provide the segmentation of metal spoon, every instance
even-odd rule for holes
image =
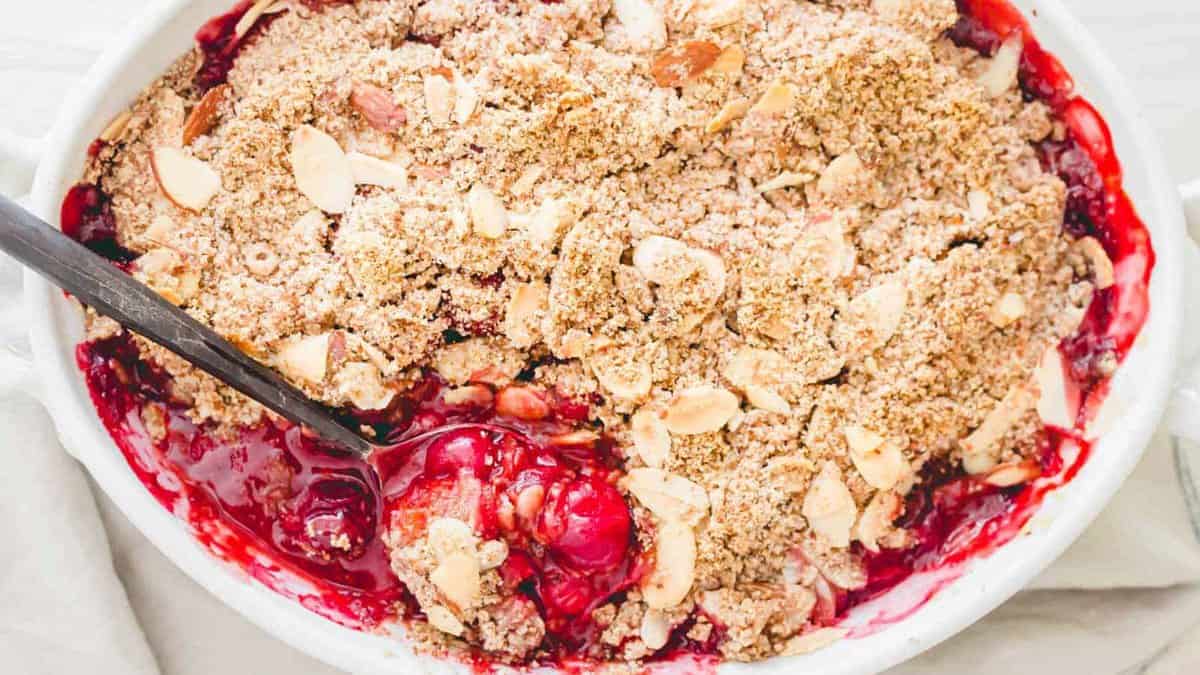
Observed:
[[[0,194],[0,249],[106,316],[168,349],[219,380],[291,421],[306,426],[325,439],[366,457],[377,447],[338,421],[329,409],[313,401],[273,371],[246,355],[212,330],[103,258]]]

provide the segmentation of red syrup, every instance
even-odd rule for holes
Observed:
[[[620,598],[645,572],[650,560],[636,547],[627,508],[612,485],[618,467],[609,438],[588,434],[589,404],[548,393],[499,403],[494,386],[477,402],[449,407],[440,399],[446,385],[431,375],[380,412],[346,411],[347,420],[369,426],[395,447],[368,464],[327,447],[288,424],[263,424],[226,439],[192,423],[172,396],[169,378],[139,360],[127,336],[80,344],[76,356],[101,419],[141,481],[162,504],[189,524],[200,542],[265,585],[346,626],[367,631],[395,618],[420,618],[419,608],[390,570],[380,536],[390,524],[401,538],[419,536],[431,518],[450,514],[471,521],[483,536],[505,538],[512,552],[500,571],[519,612],[539,614],[547,623],[546,647],[565,671],[591,672],[588,650],[600,629],[587,618],[594,607]],[[1096,295],[1079,330],[1060,344],[1069,379],[1082,401],[1076,428],[1091,418],[1107,391],[1107,380],[1096,370],[1100,355],[1110,351],[1123,360],[1148,313],[1148,284],[1154,259],[1149,236],[1122,187],[1122,176],[1107,126],[1091,105],[1073,93],[1074,83],[1059,62],[1039,46],[1023,16],[1005,0],[957,0],[961,19],[947,35],[958,44],[989,55],[1018,30],[1025,45],[1019,77],[1025,97],[1045,101],[1068,128],[1066,140],[1042,142],[1038,148],[1044,167],[1060,176],[1069,187],[1063,229],[1101,240],[1114,264],[1117,283]],[[1091,448],[1075,431],[1047,428],[1042,435],[1042,477],[1022,487],[1002,488],[986,485],[943,462],[926,465],[898,523],[912,530],[916,543],[906,550],[874,553],[856,548],[868,567],[868,586],[852,593],[829,587],[817,623],[838,624],[851,609],[877,598],[919,572],[946,572],[898,615],[880,616],[851,635],[863,635],[909,615],[962,572],[965,562],[988,555],[1020,533],[1047,493],[1070,481],[1085,463]],[[61,210],[64,231],[125,268],[135,255],[118,245],[110,202],[100,186],[81,184],[69,191]],[[252,3],[243,1],[196,33],[205,60],[195,83],[202,91],[224,81],[241,45],[232,29]],[[711,672],[723,634],[718,624],[703,643],[686,637],[699,613],[677,628],[646,670]],[[162,411],[167,435],[154,442],[141,415],[148,404]],[[541,504],[532,518],[516,513],[522,492],[539,488]],[[341,1],[306,0],[313,9]],[[474,665],[491,668],[483,657]]]
[[[367,462],[308,437],[299,427],[280,421],[221,435],[186,418],[186,406],[172,399],[170,378],[142,361],[128,336],[80,344],[76,357],[100,417],[137,475],[162,505],[189,523],[200,542],[221,558],[236,563],[265,585],[300,601],[307,608],[347,626],[368,631],[393,618],[420,618],[419,609],[391,570],[381,536],[387,528],[403,543],[421,536],[432,519],[453,516],[473,524],[484,539],[505,538],[511,553],[500,571],[516,602],[524,602],[544,619],[548,631],[544,647],[565,659],[592,645],[600,630],[589,617],[594,609],[635,585],[645,569],[645,559],[636,546],[629,509],[612,483],[617,476],[612,440],[579,425],[580,401],[520,387],[518,396],[478,384],[482,397],[460,405],[448,405],[441,399],[446,384],[432,374],[383,411],[356,413],[358,420],[379,430],[391,445]],[[154,441],[145,422],[148,406],[163,418],[166,434]],[[531,502],[521,496],[533,488],[540,498]]]

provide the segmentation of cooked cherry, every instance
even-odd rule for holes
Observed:
[[[494,456],[494,446],[491,440],[491,432],[485,429],[469,428],[450,432],[439,437],[430,444],[426,452],[425,467],[426,476],[439,477],[454,475],[463,470],[469,471],[477,477],[482,478],[487,474],[489,461]]]
[[[608,569],[628,557],[630,543],[631,520],[628,508],[617,489],[602,480],[595,478],[584,478],[572,481],[558,490],[551,490],[546,499],[539,525],[551,551],[576,568],[585,571]]]
[[[374,498],[369,488],[361,481],[351,476],[334,475],[320,478],[306,485],[290,507],[296,516],[292,523],[299,527],[285,528],[285,535],[291,539],[282,543],[297,546],[311,555],[323,560],[336,558],[355,559],[364,553],[366,544],[374,537],[376,526]]]

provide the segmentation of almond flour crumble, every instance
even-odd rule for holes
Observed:
[[[652,657],[677,633],[702,644],[720,629],[719,656],[740,662],[815,650],[841,637],[832,588],[853,592],[867,584],[861,553],[909,547],[913,537],[897,521],[924,465],[944,461],[997,486],[1017,486],[1039,475],[1037,448],[1044,423],[1071,428],[1057,343],[1079,325],[1095,291],[1114,284],[1113,265],[1098,240],[1063,231],[1066,186],[1042,167],[1033,143],[1066,137],[1045,103],[1024,100],[1017,81],[1021,42],[1007,42],[988,58],[944,37],[959,18],[953,0],[504,0],[370,0],[327,2],[254,2],[237,27],[246,39],[224,84],[197,87],[202,54],[183,57],[108,128],[83,178],[110,196],[118,243],[132,254],[131,273],[318,400],[338,409],[378,412],[431,372],[445,382],[447,404],[485,400],[521,419],[536,419],[548,393],[589,405],[581,439],[610,436],[620,465],[613,479],[632,515],[632,535],[648,566],[638,583],[590,611],[599,633],[587,657],[631,664]],[[501,575],[510,542],[482,537],[469,516],[450,509],[382,532],[392,568],[425,616],[411,625],[418,647],[441,653],[473,649],[500,663],[531,664],[546,655],[546,626],[535,605],[513,594]],[[136,338],[141,358],[170,374],[170,391],[193,419],[227,433],[270,420],[267,411],[147,340]],[[499,518],[533,518],[551,496],[529,488]],[[89,339],[109,337],[122,329],[89,310]],[[162,410],[148,406],[145,426],[162,437]],[[1096,366],[1110,374],[1118,359],[1111,353]]]

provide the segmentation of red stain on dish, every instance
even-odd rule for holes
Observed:
[[[382,411],[346,411],[347,419],[371,427],[393,447],[367,463],[321,444],[287,423],[265,424],[225,439],[190,421],[172,396],[169,378],[139,360],[136,347],[126,336],[81,344],[76,355],[100,417],[138,477],[164,506],[188,522],[203,545],[271,588],[344,625],[368,631],[391,619],[419,617],[419,608],[390,570],[380,534],[387,527],[400,539],[419,537],[431,518],[451,514],[473,523],[484,538],[504,537],[512,552],[499,571],[523,611],[540,613],[547,625],[547,646],[565,671],[587,672],[595,665],[580,657],[598,636],[590,611],[634,586],[649,564],[636,545],[628,509],[613,483],[618,473],[611,440],[589,427],[589,403],[524,388],[499,389],[482,376],[479,396],[453,406],[442,400],[447,385],[431,374]],[[1075,236],[1095,236],[1114,262],[1116,284],[1097,293],[1079,330],[1059,345],[1081,406],[1077,426],[1089,420],[1107,392],[1108,382],[1096,368],[1102,354],[1126,355],[1148,314],[1148,286],[1154,258],[1149,236],[1122,187],[1122,172],[1107,125],[1093,107],[1074,93],[1074,83],[1059,62],[1039,46],[1023,16],[1006,0],[957,0],[961,18],[948,36],[958,44],[989,55],[1015,34],[1025,43],[1019,77],[1025,97],[1045,101],[1068,128],[1066,139],[1039,144],[1043,165],[1068,185],[1063,227]],[[911,530],[916,542],[908,550],[859,551],[868,566],[868,586],[850,593],[826,586],[817,606],[821,624],[838,624],[852,608],[874,601],[918,575],[926,580],[901,603],[891,603],[851,635],[863,636],[910,615],[964,571],[967,562],[988,555],[1020,533],[1048,493],[1073,479],[1092,448],[1075,431],[1047,428],[1043,433],[1041,477],[1026,485],[1006,488],[988,485],[943,462],[925,466],[920,484],[909,494],[900,523]],[[110,202],[100,186],[81,184],[69,191],[62,208],[63,231],[124,266],[134,256],[118,245]],[[252,4],[246,0],[196,33],[204,61],[194,83],[202,91],[223,82],[242,44],[233,29]],[[657,657],[676,672],[712,672],[723,633],[717,624],[703,643],[687,637],[698,614],[676,629]],[[155,435],[147,428],[146,417],[157,419]],[[306,1],[313,8],[341,2]],[[646,665],[648,672],[668,666],[660,662]]]

